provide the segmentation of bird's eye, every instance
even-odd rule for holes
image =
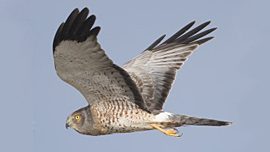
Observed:
[[[77,121],[80,121],[81,117],[78,115],[76,115],[75,118]]]

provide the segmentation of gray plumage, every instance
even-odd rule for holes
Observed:
[[[190,30],[195,22],[191,22],[168,39],[162,43],[161,42],[166,35],[160,37],[138,56],[127,63],[122,68],[116,65],[108,57],[97,41],[97,36],[100,30],[99,26],[93,27],[96,17],[92,15],[88,17],[89,9],[85,8],[81,11],[75,9],[69,16],[65,22],[60,25],[56,33],[53,44],[53,49],[55,66],[58,76],[63,80],[79,90],[88,102],[88,106],[80,109],[71,114],[67,120],[66,127],[70,127],[83,134],[94,135],[102,135],[116,133],[130,132],[157,129],[168,135],[176,135],[170,130],[162,130],[187,125],[208,125],[215,126],[228,125],[228,122],[201,118],[198,118],[164,112],[162,108],[175,77],[176,71],[181,68],[184,63],[197,47],[214,37],[204,37],[216,29],[215,27],[201,32],[210,22],[204,23]]]

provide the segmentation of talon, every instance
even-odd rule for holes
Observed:
[[[166,135],[177,137],[180,137],[184,134],[180,133],[179,132],[176,128],[171,128],[173,129],[169,129],[164,132]]]
[[[153,128],[158,130],[165,134],[165,135],[177,137],[180,137],[184,134],[181,133],[180,135],[177,129],[175,128],[171,128],[166,130],[166,129],[161,128],[161,126],[156,124],[151,124],[151,125]]]
[[[178,132],[178,130],[177,130],[173,128],[174,129],[170,129],[166,130],[166,132],[164,133],[171,135],[179,133]]]

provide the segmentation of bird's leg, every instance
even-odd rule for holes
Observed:
[[[178,130],[176,128],[164,129],[159,125],[157,124],[149,124],[155,129],[156,129],[169,136],[180,137],[183,135],[181,134],[179,134]]]

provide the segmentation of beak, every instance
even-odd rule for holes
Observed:
[[[67,122],[65,125],[65,126],[67,130],[70,126]]]
[[[67,130],[71,125],[71,117],[68,117],[66,121],[65,127],[66,127]]]

